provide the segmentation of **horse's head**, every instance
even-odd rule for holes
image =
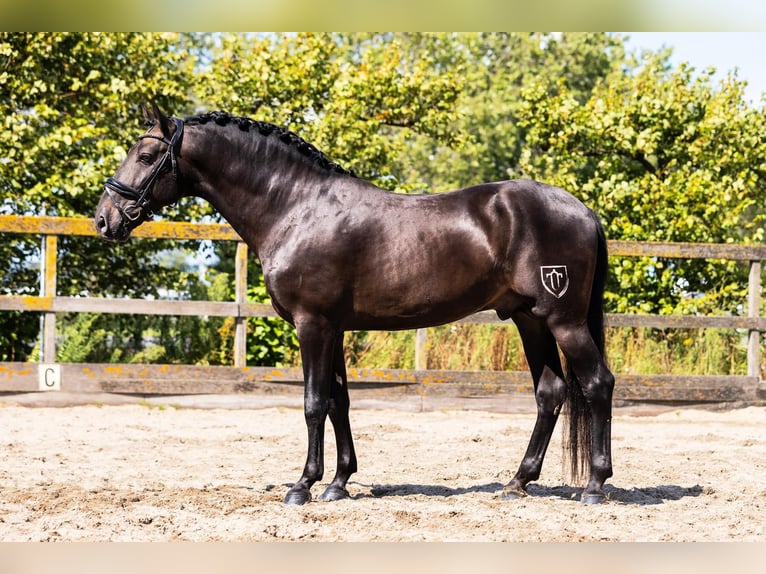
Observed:
[[[104,191],[96,209],[95,222],[98,233],[104,238],[123,241],[127,239],[134,228],[152,217],[153,212],[178,200],[179,196],[177,159],[180,154],[184,127],[182,120],[165,116],[154,103],[149,107],[144,107],[143,111],[149,129],[138,140],[114,175],[106,180]]]

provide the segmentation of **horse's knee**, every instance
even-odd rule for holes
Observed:
[[[320,424],[325,421],[330,410],[330,399],[314,398],[304,400],[304,415],[307,425]]]

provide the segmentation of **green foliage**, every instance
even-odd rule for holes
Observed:
[[[298,358],[299,346],[296,332],[294,328],[286,322],[280,319],[266,318],[249,318],[248,323],[247,350],[246,355],[247,365],[282,366],[294,364]],[[259,272],[257,282],[248,288],[248,300],[257,303],[271,303],[262,276]]]
[[[412,181],[411,185],[425,191],[442,191],[484,182],[520,177],[519,159],[526,142],[526,129],[520,122],[523,88],[540,80],[561,81],[582,99],[587,98],[594,85],[621,65],[623,53],[620,39],[601,33],[530,34],[508,33],[453,34],[407,34],[405,38],[409,59],[418,60],[428,53],[428,61],[437,75],[445,70],[457,70],[462,80],[462,88],[456,101],[457,113],[451,128],[458,145],[449,145],[431,138],[416,136],[408,151],[393,166],[403,180]]]
[[[741,333],[715,329],[692,330],[680,329],[638,329],[614,328],[607,332],[607,355],[610,359],[610,365],[615,373],[648,374],[742,375],[746,373],[746,352]],[[516,329],[510,326],[456,324],[429,329],[427,335],[427,368],[455,370],[528,370],[521,341]],[[350,367],[363,368],[414,369],[415,331],[387,332],[351,333],[347,338],[347,359]]]
[[[59,316],[57,323],[57,361],[67,362],[183,363],[209,365],[231,364],[231,335],[226,327],[226,319],[218,317],[117,315],[99,314],[68,314]],[[174,286],[174,292],[166,294],[166,299],[172,296],[204,300],[232,300],[233,290],[229,274],[208,271],[204,279],[189,271]]]
[[[36,340],[40,330],[40,323],[39,314],[11,311],[0,314],[0,356],[0,361],[26,361],[34,349]]]
[[[646,329],[623,329],[609,329],[607,337],[607,354],[610,358],[611,366],[615,373],[652,374],[736,375],[746,375],[746,352],[741,333],[715,329],[692,330],[678,329],[668,330]]]
[[[62,362],[89,362],[96,348],[105,338],[107,334],[106,329],[95,326],[99,321],[99,315],[84,313],[73,315],[65,324],[61,339],[62,343],[56,346],[56,360]]]
[[[0,197],[7,212],[79,215],[92,212],[104,178],[113,173],[133,141],[138,121],[138,106],[151,97],[168,108],[185,107],[191,61],[184,49],[179,49],[177,34],[45,33],[1,33],[0,38],[0,114],[3,124],[3,136],[0,140]]]
[[[408,330],[406,331],[377,331],[353,333],[349,333],[346,338],[346,351],[350,367],[361,368],[404,369],[414,369],[415,347],[415,331]]]

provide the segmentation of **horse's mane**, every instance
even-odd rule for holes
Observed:
[[[183,120],[190,125],[202,125],[212,122],[220,126],[235,124],[241,131],[248,132],[255,130],[264,137],[273,136],[286,145],[295,149],[301,154],[324,169],[341,174],[346,174],[356,177],[353,171],[344,168],[330,159],[313,145],[294,133],[282,127],[266,122],[253,120],[247,117],[235,116],[225,112],[215,111],[190,117]]]

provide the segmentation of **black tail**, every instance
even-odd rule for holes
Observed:
[[[569,420],[568,432],[564,441],[564,449],[565,459],[569,458],[573,482],[580,482],[583,477],[589,475],[592,446],[592,421],[590,407],[583,393],[582,388],[571,368],[567,365],[566,374],[568,391],[567,402],[567,412]],[[608,257],[606,240],[603,228],[595,213],[591,213],[597,227],[597,247],[596,262],[588,314],[588,327],[592,338],[598,350],[606,361],[605,346],[604,296],[608,268]]]

